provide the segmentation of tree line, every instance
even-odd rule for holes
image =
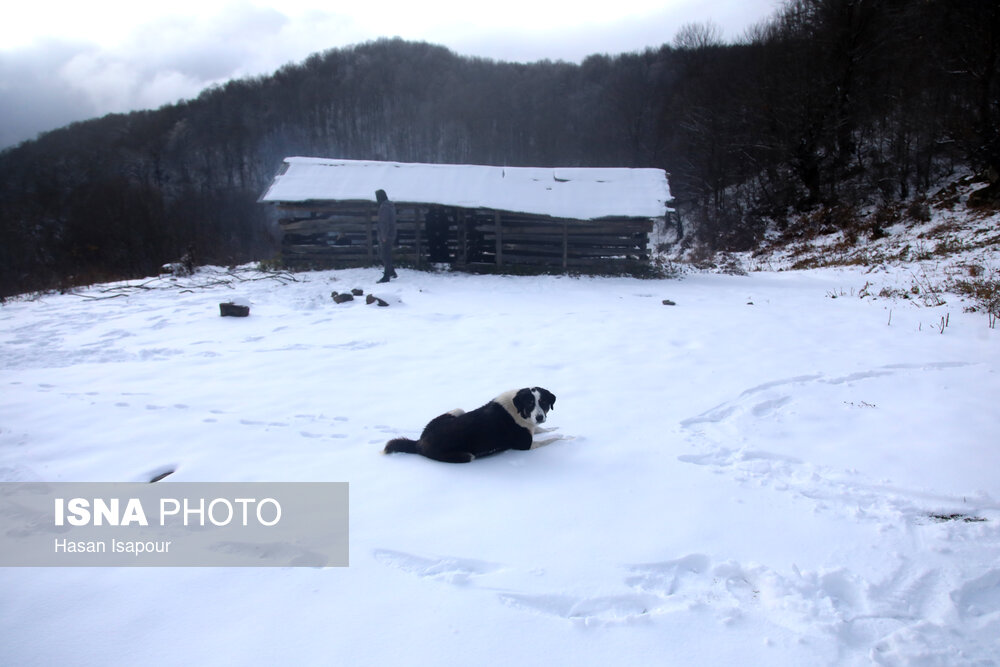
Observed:
[[[665,168],[688,227],[711,249],[751,249],[769,226],[785,227],[796,214],[918,199],[944,174],[967,168],[996,180],[1000,174],[1000,7],[988,0],[791,0],[735,43],[724,43],[713,24],[685,25],[669,43],[637,53],[589,56],[579,64],[544,61],[525,65],[459,56],[442,47],[393,39],[326,51],[265,76],[236,80],[205,91],[198,98],[154,110],[112,115],[70,125],[0,153],[0,296],[112,278],[148,275],[193,248],[198,262],[228,264],[271,257],[276,249],[267,211],[257,200],[285,157],[295,155],[403,161],[529,166],[616,166]]]

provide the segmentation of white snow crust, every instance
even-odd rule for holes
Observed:
[[[375,191],[382,188],[396,203],[437,204],[467,208],[482,208],[549,216],[556,218],[591,220],[609,217],[662,218],[671,199],[666,173],[659,169],[607,168],[538,168],[382,162],[299,157],[285,159],[285,172],[277,176],[260,200],[266,202],[304,202],[312,200],[375,201]]]
[[[348,568],[10,568],[0,572],[1,662],[11,665],[593,665],[987,665],[1000,661],[1000,339],[982,313],[964,312],[957,297],[940,307],[853,297],[870,278],[857,268],[723,275],[690,273],[680,280],[480,276],[399,270],[400,280],[376,286],[377,269],[280,275],[207,268],[188,278],[133,281],[8,302],[0,310],[0,481],[145,481],[165,470],[176,470],[162,482],[349,481],[352,554]],[[417,435],[428,419],[454,408],[473,409],[506,389],[536,385],[550,388],[558,399],[546,425],[573,439],[453,466],[406,454],[379,455],[388,438]],[[358,287],[385,297],[390,307],[332,303],[329,293]],[[217,304],[238,297],[252,304],[249,318],[220,318]]]

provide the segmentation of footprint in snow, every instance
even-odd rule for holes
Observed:
[[[278,562],[297,567],[313,567],[317,568],[329,566],[331,558],[327,555],[310,551],[286,542],[278,542],[270,544],[229,542],[221,542],[209,547],[214,551],[231,555],[238,555],[245,556],[249,563],[265,561],[269,563]]]
[[[667,596],[674,595],[684,588],[692,580],[706,573],[711,565],[708,556],[701,554],[692,554],[679,559],[663,562],[631,566],[630,570],[636,574],[626,578],[625,583],[645,591],[654,592]]]
[[[452,557],[425,557],[394,550],[376,549],[373,553],[375,560],[385,565],[425,578],[430,578],[456,585],[464,585],[470,582],[473,578],[499,571],[503,568],[496,564],[475,559]]]
[[[348,437],[346,434],[328,434],[314,433],[305,431],[301,431],[299,436],[309,439],[319,439],[323,438],[330,439],[344,439]]]
[[[597,624],[603,625],[624,623],[647,616],[655,607],[657,600],[655,596],[639,594],[628,594],[592,597],[581,597],[563,594],[542,594],[538,595],[509,593],[497,595],[501,602],[515,609],[554,616],[588,625]]]
[[[977,618],[995,616],[1000,608],[1000,569],[992,569],[981,576],[965,584],[950,594],[952,600],[960,615],[964,618]]]

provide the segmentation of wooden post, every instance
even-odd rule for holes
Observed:
[[[424,217],[422,207],[418,206],[415,209],[415,219],[414,223],[416,254],[416,265],[419,269],[422,263],[421,240],[421,224]]]
[[[494,212],[495,226],[495,241],[496,245],[495,256],[496,265],[501,268],[503,264],[502,237],[501,215],[499,211]]]
[[[458,209],[457,224],[457,235],[458,247],[456,253],[456,263],[464,267],[467,263],[467,241],[466,218],[464,209]]]
[[[564,220],[563,223],[563,248],[562,267],[565,272],[568,267],[568,221]]]
[[[373,239],[373,225],[375,216],[377,216],[377,209],[369,210],[369,215],[367,216],[366,235],[366,239],[367,253],[369,262],[374,262]]]

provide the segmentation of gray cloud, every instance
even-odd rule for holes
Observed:
[[[288,22],[287,18],[273,9],[240,5],[210,19],[172,18],[143,26],[126,41],[112,49],[83,48],[59,68],[58,75],[66,86],[85,93],[96,107],[105,111],[121,112],[137,108],[153,107],[194,96],[209,85],[249,73],[246,68],[253,63],[258,45],[274,41]]]
[[[590,55],[601,54],[613,55],[640,51],[671,43],[678,30],[686,24],[711,21],[721,28],[725,40],[739,41],[748,27],[767,18],[778,4],[778,0],[716,0],[710,4],[693,0],[686,3],[676,4],[647,15],[566,30],[559,33],[525,31],[517,34],[498,31],[485,31],[475,34],[463,34],[445,29],[429,40],[446,45],[459,53],[509,61],[528,62],[546,59],[579,62]]]
[[[230,6],[210,18],[176,17],[162,19],[140,27],[122,43],[106,49],[92,43],[49,40],[19,50],[0,51],[0,149],[34,137],[40,132],[108,113],[158,107],[197,96],[205,88],[234,78],[270,73],[287,63],[300,61],[313,52],[370,39],[360,35],[352,18],[332,13],[312,12],[294,20],[276,10],[243,3]]]
[[[26,49],[9,53],[0,53],[0,147],[5,147],[33,137],[40,132],[94,116],[99,112],[85,93],[67,86],[58,75],[59,69],[82,49],[81,45],[61,42],[49,42]]]
[[[49,41],[18,50],[0,51],[0,149],[34,137],[40,132],[107,113],[152,108],[197,96],[204,88],[238,77],[270,73],[286,63],[301,61],[311,53],[380,38],[348,15],[317,11],[293,18],[275,9],[243,3],[231,5],[212,17],[169,17],[141,26],[113,48],[83,42]],[[650,16],[555,32],[541,30],[493,31],[481,28],[457,28],[445,21],[425,35],[402,35],[446,46],[460,54],[523,62],[546,59],[578,62],[589,54],[637,51],[671,41],[678,28],[688,22],[712,19],[722,27],[727,38],[736,39],[744,28],[771,12],[776,0],[716,0],[710,4],[691,0]]]

